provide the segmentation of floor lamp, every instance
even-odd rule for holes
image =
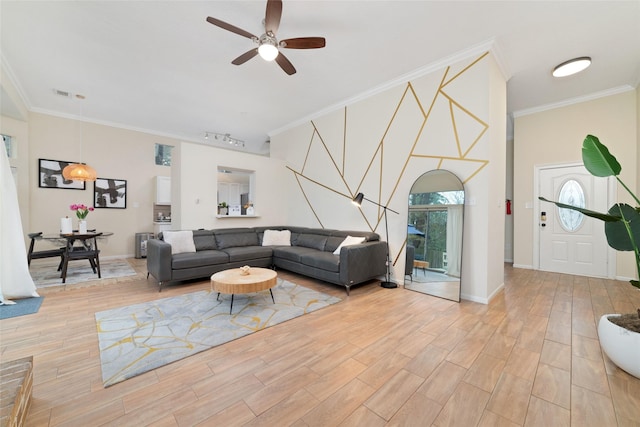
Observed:
[[[396,283],[390,280],[391,273],[390,272],[391,264],[390,259],[389,238],[388,227],[387,214],[387,210],[399,214],[399,213],[391,209],[372,200],[365,198],[363,193],[359,192],[352,200],[352,201],[356,206],[360,207],[364,199],[378,206],[383,208],[384,212],[385,225],[386,235],[387,255],[386,274],[385,281],[381,282],[381,286],[384,288],[396,288],[398,287]]]

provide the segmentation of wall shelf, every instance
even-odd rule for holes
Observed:
[[[215,215],[216,218],[221,219],[240,218],[258,218],[261,216],[257,215]]]

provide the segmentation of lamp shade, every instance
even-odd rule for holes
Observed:
[[[359,193],[352,199],[352,203],[357,206],[360,207],[364,198],[364,194],[363,193]]]
[[[67,180],[88,181],[96,181],[97,176],[97,172],[91,167],[85,164],[81,163],[75,163],[67,166],[63,169],[62,174],[63,178]]]

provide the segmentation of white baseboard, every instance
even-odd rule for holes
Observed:
[[[487,298],[481,298],[477,296],[473,295],[463,294],[461,292],[461,299],[462,299],[473,302],[480,303],[487,305],[489,301]]]
[[[515,268],[528,269],[530,270],[533,269],[533,266],[531,265],[513,264],[514,269]]]

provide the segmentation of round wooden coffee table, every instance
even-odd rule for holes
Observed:
[[[243,294],[257,292],[269,289],[273,302],[275,302],[271,288],[277,284],[277,275],[275,271],[267,268],[250,267],[249,274],[243,275],[240,268],[229,269],[215,273],[211,277],[211,289],[218,292],[217,298],[219,299],[220,293],[231,294],[230,314],[232,313],[234,294]]]

